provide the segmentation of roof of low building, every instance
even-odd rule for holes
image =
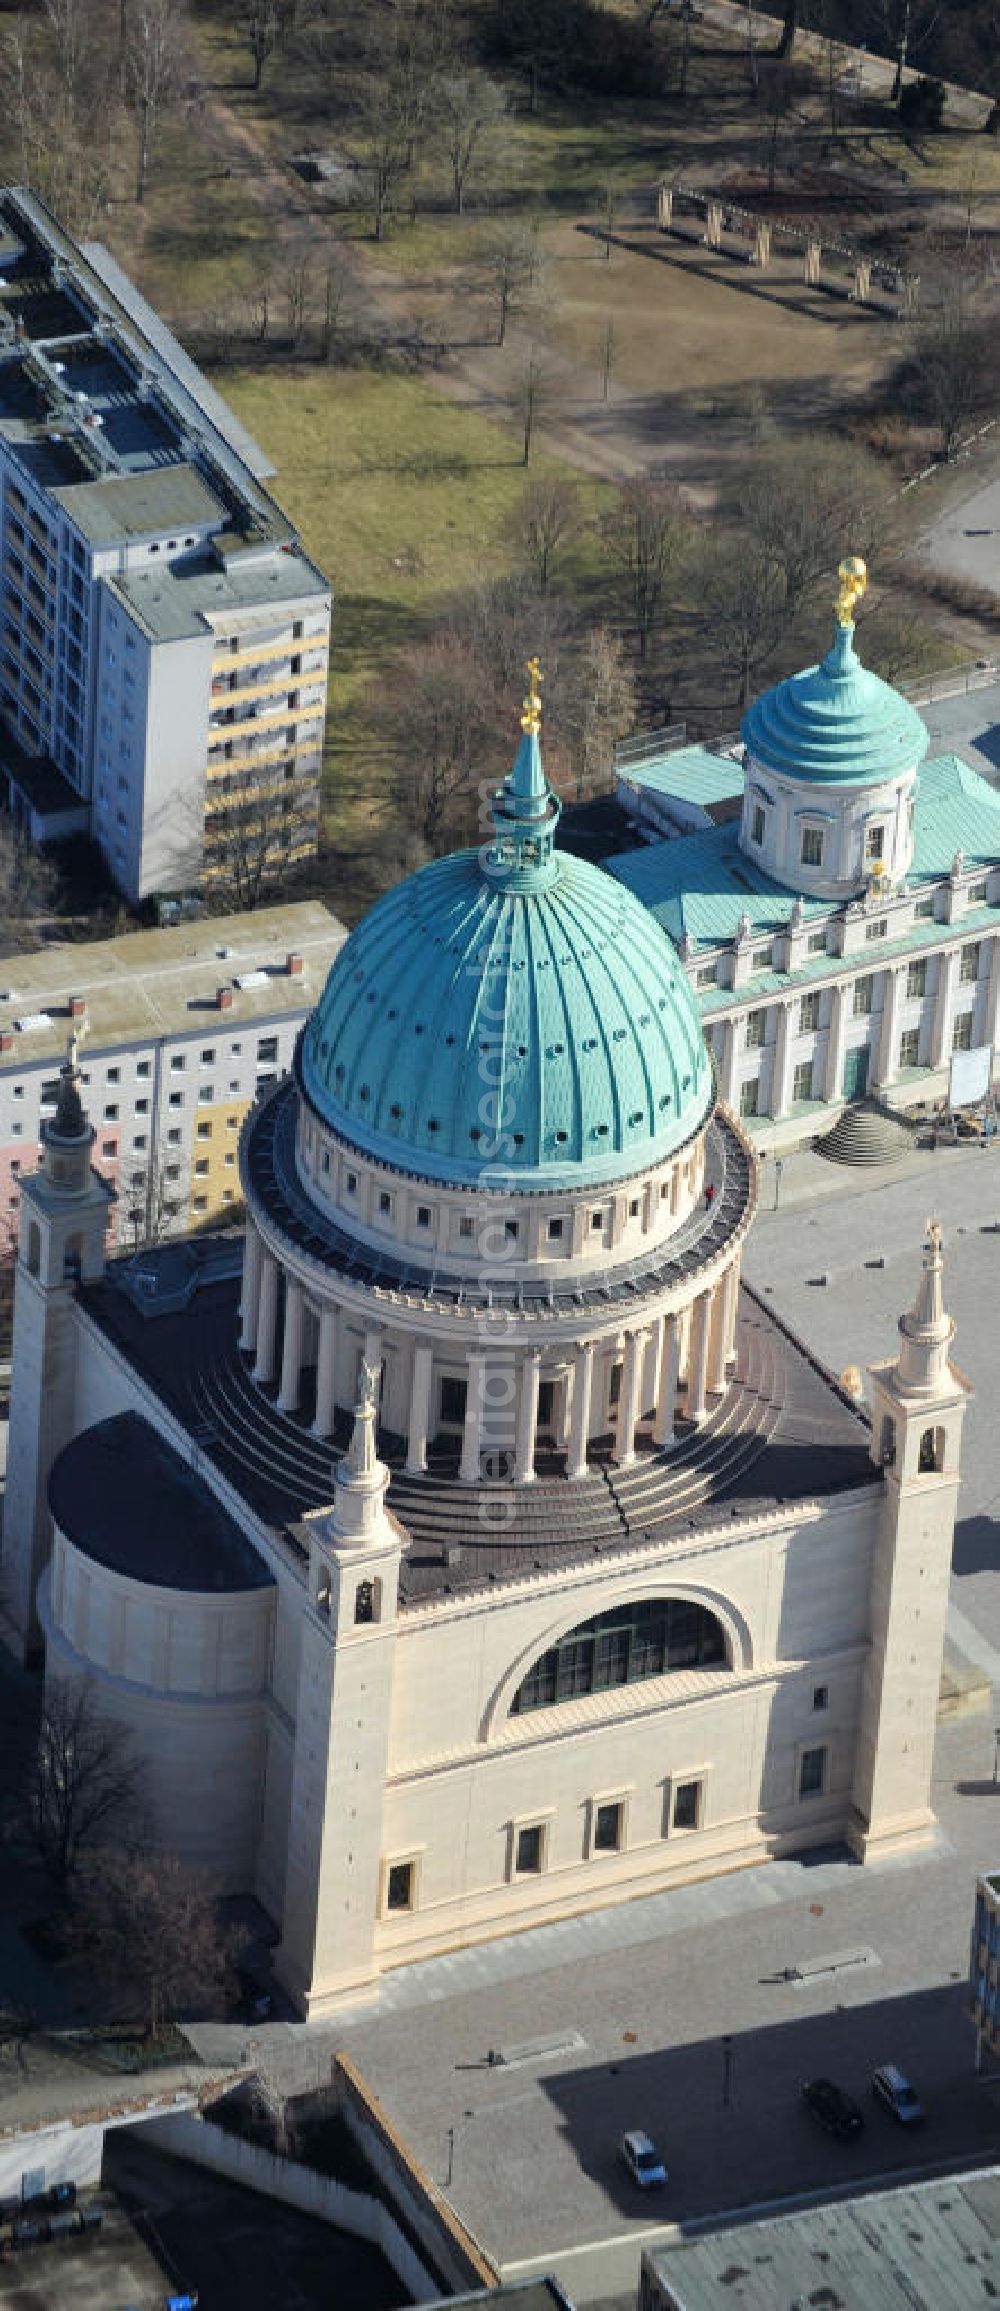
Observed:
[[[738,824],[733,822],[672,840],[667,839],[604,861],[607,870],[639,897],[678,944],[686,933],[699,947],[712,948],[733,942],[743,914],[750,917],[752,936],[784,929],[799,895],[768,876],[740,846]],[[946,877],[960,848],[969,866],[1000,863],[1000,795],[959,758],[948,754],[922,766],[915,795],[914,850],[910,884],[937,882]],[[807,919],[820,921],[837,911],[831,900],[807,897],[800,900]]]
[[[91,943],[60,943],[0,960],[0,1028],[14,1028],[14,1049],[0,1057],[0,1079],[37,1063],[48,1065],[65,1051],[71,995],[86,999],[89,1035],[87,1052],[171,1036],[211,1036],[222,1023],[235,1034],[242,1026],[309,1009],[322,991],[332,958],[346,937],[346,929],[318,899],[277,905],[231,916],[207,917]],[[216,996],[220,985],[232,989],[232,1007],[220,1014]],[[288,954],[302,955],[302,973],[287,972]],[[32,1024],[19,1032],[16,1023],[25,1018]]]
[[[272,1577],[264,1561],[204,1481],[142,1415],[127,1411],[81,1431],[55,1458],[48,1478],[48,1503],[56,1526],[82,1553],[109,1570],[153,1586],[198,1593],[243,1592],[271,1585]]]
[[[716,2311],[723,2301],[733,2311],[801,2311],[805,2305],[826,2306],[832,2311],[969,2311],[1000,2294],[1000,2169],[996,2168],[846,2199],[792,2214],[678,2239],[646,2250],[649,2259],[675,2311]]]
[[[622,765],[619,775],[632,786],[649,789],[656,794],[695,804],[707,811],[721,802],[742,796],[744,785],[743,757],[692,744]]]

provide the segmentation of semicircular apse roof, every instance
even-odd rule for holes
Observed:
[[[500,813],[516,808],[518,765],[497,806],[502,843],[492,854],[468,851],[431,863],[383,897],[345,943],[303,1036],[300,1079],[311,1105],[335,1130],[379,1160],[445,1182],[499,1186],[509,1172],[519,1187],[554,1188],[606,1183],[665,1158],[695,1131],[713,1103],[712,1073],[693,996],[671,942],[639,900],[600,869],[551,848],[539,808],[530,840],[517,831],[511,853]],[[548,824],[559,808],[548,788]]]
[[[929,734],[914,707],[886,682],[862,665],[853,648],[853,625],[838,624],[834,643],[824,660],[760,695],[743,719],[742,734],[755,764],[789,777],[830,784],[876,784],[916,768],[928,750]]]

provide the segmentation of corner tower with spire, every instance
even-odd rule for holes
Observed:
[[[103,1273],[108,1212],[115,1191],[91,1166],[95,1134],[82,1104],[78,1035],[70,1034],[54,1115],[41,1126],[42,1154],[39,1169],[22,1177],[19,1247],[16,1269],[12,1361],[13,1381],[3,1543],[4,1609],[15,1626],[21,1659],[32,1659],[40,1651],[41,1636],[36,1609],[37,1586],[49,1554],[51,1527],[46,1488],[50,1463],[72,1433],[74,1381],[72,1303],[77,1283],[96,1280]]]
[[[387,1904],[389,1867],[383,1865],[383,1803],[388,1763],[400,1561],[405,1534],[386,1506],[389,1472],[376,1450],[379,1367],[362,1362],[351,1443],[335,1469],[333,1506],[310,1515],[298,1529],[310,1563],[302,1615],[299,1681],[290,1777],[286,1883],[283,1898],[284,1937],[277,1956],[276,1969],[301,2011],[312,2018],[359,1995],[374,1972],[374,1926]],[[417,1858],[408,1856],[405,1867],[416,1870]]]
[[[855,1823],[851,1841],[860,1858],[931,1836],[934,1824],[930,1803],[931,1774],[960,1471],[960,1448],[969,1384],[949,1360],[955,1325],[944,1308],[942,1233],[936,1219],[927,1223],[922,1265],[912,1308],[899,1318],[900,1347],[896,1358],[872,1366],[872,1454],[883,1470],[884,1496],[873,1558],[870,1593],[870,1648],[865,1673],[853,1799]]]

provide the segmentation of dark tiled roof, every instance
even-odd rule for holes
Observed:
[[[636,1551],[718,1522],[720,1515],[744,1516],[881,1480],[870,1459],[868,1425],[819,1363],[755,1295],[744,1287],[740,1305],[737,1366],[731,1384],[698,1430],[681,1420],[677,1444],[668,1456],[654,1450],[646,1422],[636,1467],[620,1471],[613,1463],[610,1436],[593,1446],[591,1476],[569,1485],[561,1454],[539,1455],[536,1485],[468,1487],[457,1482],[457,1446],[442,1441],[434,1450],[426,1477],[406,1476],[403,1440],[383,1432],[379,1447],[393,1472],[389,1503],[411,1537],[401,1571],[400,1596],[403,1606],[623,1550]],[[255,1387],[237,1344],[237,1278],[206,1283],[184,1307],[152,1321],[143,1318],[112,1279],[81,1289],[84,1307],[197,1439],[199,1447],[266,1523],[287,1533],[307,1511],[332,1500],[334,1463],[346,1445],[350,1421],[342,1415],[332,1445],[310,1435],[315,1375],[307,1370],[298,1414],[278,1413],[271,1391]]]
[[[84,1430],[57,1456],[48,1476],[48,1501],[55,1524],[76,1547],[97,1563],[138,1581],[177,1590],[208,1593],[240,1592],[270,1585],[272,1578],[260,1555],[208,1486],[141,1415],[128,1411]]]

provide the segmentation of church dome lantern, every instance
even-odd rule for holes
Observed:
[[[823,660],[764,692],[747,711],[741,728],[747,751],[747,781],[741,837],[742,848],[777,880],[800,892],[831,899],[855,894],[872,881],[899,881],[912,861],[912,800],[917,770],[928,749],[929,735],[918,712],[901,694],[862,663],[855,649],[854,610],[867,588],[867,565],[856,555],[840,563],[834,641]]]

